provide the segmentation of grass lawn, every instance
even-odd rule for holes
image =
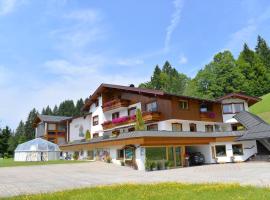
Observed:
[[[262,99],[263,100],[259,102],[250,107],[250,111],[255,114],[262,118],[263,119],[267,122],[270,123],[270,93],[268,94],[267,94],[261,97]]]
[[[167,200],[190,199],[194,200],[198,199],[202,200],[219,199],[219,200],[240,199],[270,199],[270,189],[252,187],[248,186],[244,187],[237,185],[209,184],[192,184],[164,183],[162,184],[136,185],[118,185],[89,188],[70,190],[48,194],[44,194],[14,197],[6,199],[13,200],[59,200],[127,200],[149,199],[157,200]]]
[[[12,159],[11,158],[9,159],[0,159],[0,167],[10,167],[23,166],[40,165],[57,164],[73,163],[86,162],[86,161],[67,160],[59,160],[44,162],[16,162]]]

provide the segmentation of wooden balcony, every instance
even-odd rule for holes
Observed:
[[[108,121],[103,123],[102,125],[104,130],[112,129],[116,127],[124,125],[133,124],[136,122],[136,117],[134,116],[126,116],[117,119],[113,121]],[[144,122],[148,123],[151,122],[160,121],[161,117],[161,113],[159,112],[143,112],[142,114]]]
[[[103,112],[109,111],[115,109],[122,107],[128,107],[130,102],[128,101],[130,100],[119,99],[115,99],[104,103],[103,106]]]
[[[216,114],[215,113],[210,111],[211,112],[207,111],[209,112],[200,112],[200,119],[203,121],[207,121],[212,122],[210,121],[215,121],[216,117]]]

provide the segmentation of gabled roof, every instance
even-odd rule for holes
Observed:
[[[235,115],[234,118],[246,127],[247,130],[245,134],[241,137],[236,140],[253,140],[266,138],[270,138],[270,125],[263,120],[257,116],[253,114],[246,111],[244,111]]]
[[[216,101],[222,102],[221,101],[223,100],[233,98],[243,99],[247,101],[249,105],[250,106],[258,102],[259,101],[261,101],[261,98],[256,97],[247,95],[243,93],[231,93],[227,94],[223,96],[216,99]]]
[[[104,90],[109,89],[115,89],[128,92],[142,94],[154,96],[172,97],[178,97],[188,99],[192,99],[201,101],[217,103],[217,101],[213,100],[199,98],[195,97],[191,97],[182,95],[178,95],[169,93],[159,90],[142,88],[128,86],[124,86],[111,84],[106,84],[104,83],[100,85],[95,91],[88,99],[85,104],[83,108],[83,110],[85,110],[89,109],[92,103],[96,101],[96,100]]]
[[[63,116],[59,116],[45,115],[38,114],[36,119],[35,120],[33,125],[35,126],[40,122],[48,122],[57,123],[65,121],[71,119],[72,117]]]

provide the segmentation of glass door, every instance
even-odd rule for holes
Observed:
[[[181,157],[181,147],[175,147],[175,159],[176,167],[182,166]]]

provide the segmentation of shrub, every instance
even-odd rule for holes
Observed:
[[[145,164],[145,168],[147,171],[151,171],[152,170],[151,167],[151,160],[150,162],[147,158]]]
[[[121,166],[125,166],[125,162],[123,160],[119,161],[121,162]]]
[[[79,156],[79,152],[74,152],[73,157],[74,160],[78,160]]]
[[[157,168],[158,170],[162,170],[163,168],[163,162],[159,161],[157,163]]]
[[[172,161],[168,161],[168,166],[169,168],[174,167],[174,163]]]
[[[85,138],[86,140],[90,140],[91,138],[91,134],[89,130],[87,130],[85,134]]]
[[[151,170],[155,169],[157,166],[156,162],[152,161],[151,164]]]
[[[105,159],[105,160],[107,163],[111,163],[112,162],[112,158],[109,156],[108,155]]]
[[[166,169],[169,167],[169,161],[167,159],[164,164]]]

